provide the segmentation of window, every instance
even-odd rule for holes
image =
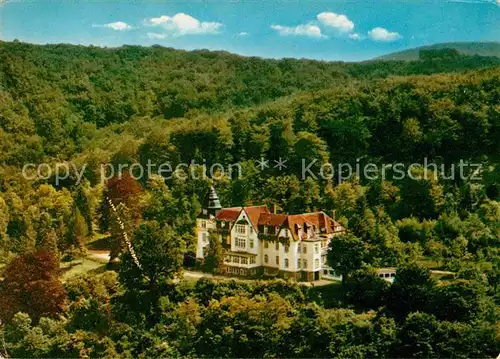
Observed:
[[[230,256],[225,256],[224,259],[225,262],[230,262]]]
[[[254,240],[252,237],[249,241],[249,246],[252,250],[254,247]]]
[[[235,256],[233,256],[233,261],[232,259],[233,263],[239,263],[239,257]]]
[[[202,233],[202,240],[204,244],[208,242],[208,234],[206,233]]]
[[[245,275],[245,270],[244,269],[240,269],[240,275]]]
[[[246,248],[246,242],[245,238],[236,238],[235,241],[236,247],[239,248],[244,248],[242,249]]]
[[[205,220],[202,220],[201,223],[201,227],[203,228],[207,228],[207,224]]]
[[[238,224],[237,226],[236,224],[236,229],[235,229],[237,234],[241,234],[245,235],[246,233],[246,225],[244,225]]]
[[[289,246],[287,245],[285,245],[284,248],[285,253],[288,253],[289,251]]]
[[[303,246],[303,254],[306,254],[307,252],[307,248],[305,244]]]
[[[264,248],[266,248],[266,250],[269,246],[269,245],[267,241],[264,241]]]
[[[301,260],[299,259],[297,259],[297,268],[300,269],[301,267]]]
[[[249,230],[250,234],[254,233],[253,232],[253,227],[251,226],[250,225]]]
[[[315,268],[319,268],[320,264],[319,259],[315,259]]]
[[[280,242],[276,241],[275,248],[277,250],[279,250],[279,243]]]
[[[251,257],[250,260],[250,264],[255,264],[256,262],[256,258],[255,257]]]
[[[303,260],[303,265],[304,269],[306,269],[308,264],[306,259]]]
[[[264,226],[263,229],[263,234],[266,235],[268,234],[268,230],[267,226]]]
[[[319,254],[319,244],[315,244],[315,253],[318,254]]]
[[[279,265],[279,256],[276,256],[276,265]]]
[[[242,257],[241,260],[241,264],[248,264],[248,258],[244,257]]]
[[[264,262],[267,264],[269,262],[269,258],[267,254],[264,256]]]
[[[289,266],[289,260],[287,259],[285,259],[285,268],[288,268]]]

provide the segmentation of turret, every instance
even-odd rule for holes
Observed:
[[[216,193],[215,189],[212,185],[206,197],[202,207],[202,216],[206,216],[207,217],[212,216],[216,216],[222,208],[217,192]]]

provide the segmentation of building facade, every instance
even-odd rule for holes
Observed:
[[[203,260],[209,245],[209,236],[211,232],[217,233],[224,249],[224,264],[223,271],[229,275],[251,277],[258,276],[277,277],[299,281],[312,281],[321,279],[323,273],[332,271],[326,264],[326,253],[330,242],[332,238],[345,232],[344,227],[329,216],[322,212],[289,215],[272,213],[267,206],[259,206],[222,208],[216,190],[212,187],[208,194],[201,212],[197,220],[197,247],[196,256],[198,260]]]

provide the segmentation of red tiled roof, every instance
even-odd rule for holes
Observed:
[[[275,214],[270,212],[267,206],[263,205],[261,206],[237,207],[229,208],[225,208],[220,211],[215,218],[219,220],[230,222],[235,222],[239,216],[242,210],[244,210],[248,219],[255,229],[258,230],[258,225],[262,225],[278,227],[286,227],[290,230],[295,240],[299,240],[296,230],[296,226],[303,229],[305,225],[314,228],[317,234],[330,234],[335,232],[337,226],[341,226],[343,231],[344,229],[341,225],[323,212],[317,212],[293,215],[279,214]]]
[[[270,213],[262,213],[259,218],[258,223],[260,225],[275,226],[280,226],[284,224],[288,217],[287,215]]]
[[[335,227],[341,225],[323,212],[316,212],[310,213],[296,215],[292,215],[288,216],[289,229],[290,229],[295,239],[298,239],[297,234],[295,230],[295,225],[302,227],[306,224],[309,226],[313,226],[318,234],[324,233],[325,234],[330,234],[335,232]]]
[[[242,209],[241,207],[235,207],[231,208],[225,208],[220,211],[216,216],[215,219],[223,221],[232,222],[236,221]]]
[[[258,206],[244,207],[244,210],[248,216],[249,219],[254,228],[256,229],[258,228],[259,218],[262,214],[269,214],[270,212],[267,206],[263,205],[264,206]]]

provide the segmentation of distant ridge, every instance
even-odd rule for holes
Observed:
[[[461,53],[468,55],[493,56],[500,57],[500,42],[452,42],[450,43],[442,43],[414,48],[377,57],[376,60],[392,60],[407,61],[418,60],[419,56],[419,51],[423,49],[441,49],[448,48],[455,49]]]

